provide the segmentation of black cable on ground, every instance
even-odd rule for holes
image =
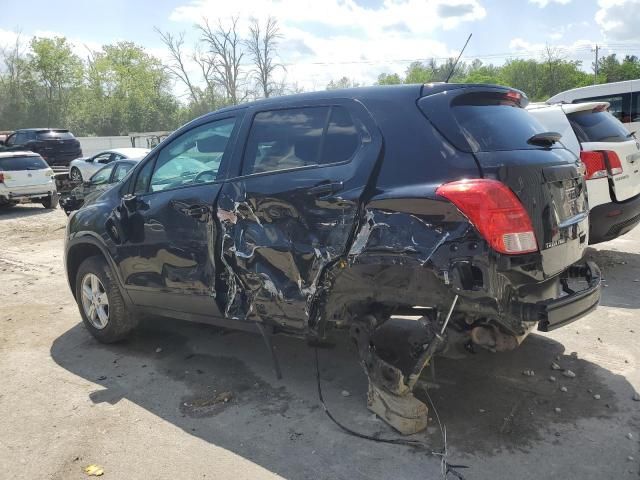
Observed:
[[[464,465],[453,465],[446,462],[446,434],[443,430],[438,416],[438,422],[443,433],[443,442],[445,446],[445,450],[441,452],[431,450],[428,445],[421,441],[399,438],[380,438],[358,432],[347,427],[338,421],[331,413],[325,403],[322,392],[320,374],[318,354],[318,349],[315,347],[315,359],[317,386],[319,399],[325,413],[331,420],[336,425],[347,434],[360,438],[380,443],[408,446],[425,450],[428,455],[438,457],[441,459],[443,466],[443,479],[447,477],[449,473],[461,480],[465,480],[464,476],[455,470],[457,468],[469,468]],[[437,416],[437,411],[430,397],[428,396],[432,408]]]

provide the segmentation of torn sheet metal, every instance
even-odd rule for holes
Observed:
[[[223,192],[219,200],[219,219],[222,225],[221,245],[223,266],[226,272],[227,285],[225,314],[229,318],[266,322],[297,330],[306,330],[311,307],[324,268],[344,252],[356,212],[355,202],[332,202],[307,196],[289,201],[274,197],[253,195],[250,199],[243,190],[245,184],[237,183],[233,192]],[[304,205],[300,209],[295,205]]]

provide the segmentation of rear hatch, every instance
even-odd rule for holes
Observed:
[[[10,189],[21,187],[35,186],[48,184],[51,179],[52,171],[40,156],[34,155],[17,155],[10,157],[0,158],[0,174],[2,175],[4,185]]]
[[[601,165],[592,168],[608,178],[611,191],[613,195],[611,200],[621,202],[640,195],[640,143],[633,134],[629,133],[621,122],[602,107],[590,108],[586,110],[581,109],[581,104],[562,106],[581,145],[583,152],[595,152],[587,158],[594,165]]]
[[[454,89],[421,98],[418,103],[423,112],[440,132],[459,149],[474,154],[483,177],[499,180],[513,191],[529,214],[542,260],[544,276],[553,276],[581,259],[588,242],[588,208],[585,184],[579,160],[559,142],[555,142],[542,125],[523,108],[528,100],[520,92],[498,87],[475,86]]]
[[[37,152],[51,165],[68,165],[71,160],[82,156],[82,151],[79,141],[67,130],[45,130],[37,132],[36,138]]]

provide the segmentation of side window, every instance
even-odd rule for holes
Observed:
[[[181,187],[186,185],[212,182],[217,179],[218,172],[232,132],[236,122],[236,118],[227,118],[202,125],[186,132],[165,146],[160,152],[155,163],[148,190],[154,192]]]
[[[351,159],[356,152],[361,143],[361,138],[357,128],[351,116],[346,108],[338,106],[332,107],[328,126],[326,132],[322,153],[321,164],[341,162]]]
[[[322,106],[263,112],[256,114],[250,132],[243,163],[243,175],[288,169],[308,166],[341,162],[351,159],[361,144],[361,137],[355,124],[347,109],[341,106],[326,107]]]
[[[632,122],[636,122],[640,121],[640,92],[633,92],[632,96],[631,119]]]
[[[110,153],[104,153],[94,157],[94,161],[95,163],[106,164],[110,162],[111,160],[112,154]]]
[[[5,142],[7,146],[11,146],[15,144],[17,134],[13,134],[8,137]]]
[[[17,145],[21,145],[27,142],[27,136],[25,132],[17,132],[14,138],[14,144]]]
[[[93,185],[100,185],[108,183],[112,171],[115,166],[111,165],[106,167],[105,167],[100,170],[92,176],[90,180]]]
[[[116,166],[115,172],[113,176],[113,183],[117,183],[121,181],[131,169],[133,165],[129,164],[124,163],[126,164],[121,164]]]
[[[320,157],[323,131],[330,111],[330,107],[308,107],[301,108],[260,112],[255,115],[249,136],[243,162],[242,174],[246,175],[313,165],[320,163]]]
[[[155,163],[153,159],[148,160],[139,172],[137,172],[137,176],[134,189],[134,194],[141,194],[146,192],[148,187],[151,176],[153,169],[154,163]]]

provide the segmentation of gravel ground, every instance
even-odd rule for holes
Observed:
[[[420,450],[377,443],[348,436],[329,421],[318,402],[312,349],[300,340],[276,337],[275,341],[285,378],[276,381],[262,340],[255,335],[224,331],[208,326],[157,319],[147,320],[129,342],[111,346],[100,345],[86,332],[66,282],[62,263],[65,214],[59,210],[47,211],[38,206],[24,205],[0,213],[0,479],[87,479],[82,468],[95,463],[104,469],[106,479],[256,479],[281,477],[299,479],[439,478],[440,460]],[[435,384],[429,392],[446,427],[449,463],[469,467],[457,469],[467,480],[505,478],[623,479],[640,477],[640,402],[632,399],[640,389],[640,281],[640,232],[640,228],[624,237],[589,250],[604,271],[606,278],[602,306],[588,317],[550,334],[530,336],[517,351],[498,354],[479,352],[459,360],[437,359]],[[319,351],[325,397],[332,414],[354,429],[385,438],[396,434],[366,410],[366,383],[349,342]],[[420,438],[437,450],[443,448],[440,432],[435,421]],[[575,379],[551,368],[552,362],[575,373]]]

